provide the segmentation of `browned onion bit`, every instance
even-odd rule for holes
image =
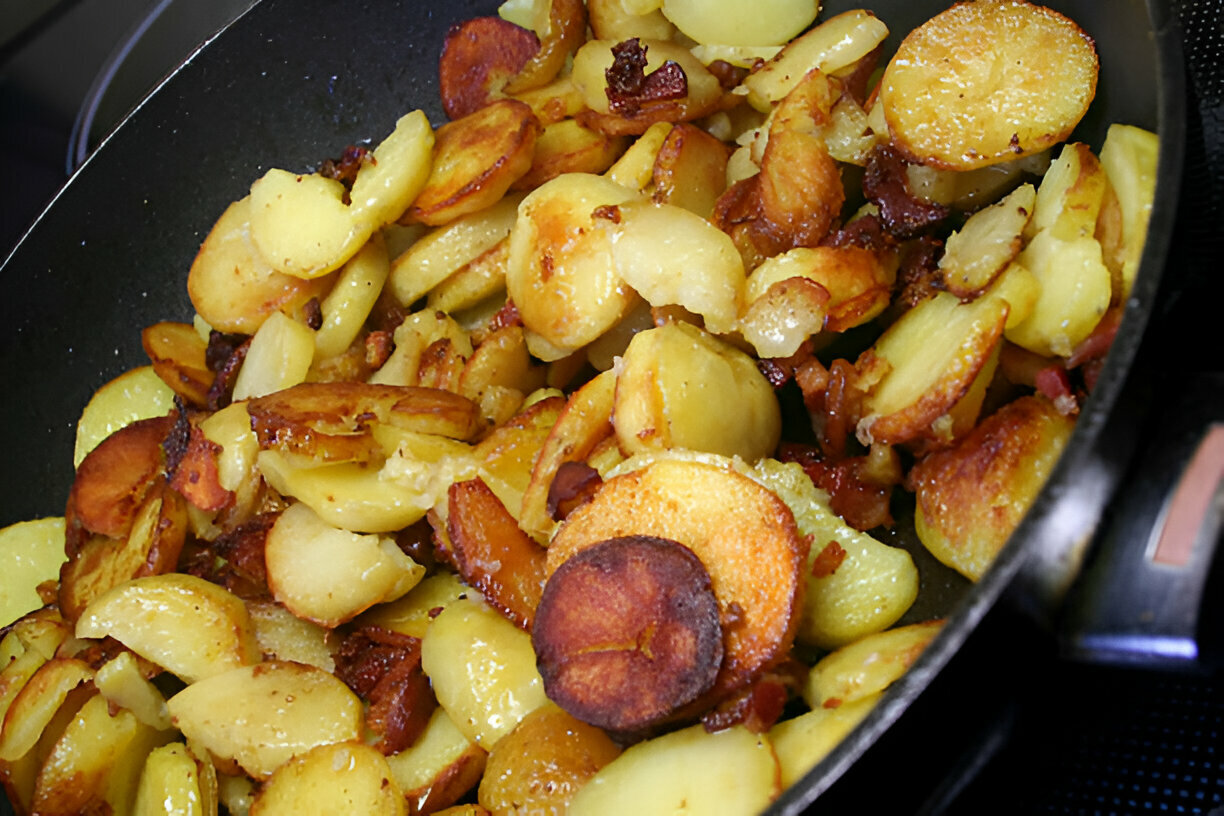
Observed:
[[[614,113],[626,116],[634,116],[645,102],[683,99],[688,94],[688,80],[683,68],[673,60],[668,60],[651,73],[646,73],[647,49],[637,37],[619,43],[612,48],[614,59],[612,66],[605,71],[607,83],[606,93],[610,110]]]

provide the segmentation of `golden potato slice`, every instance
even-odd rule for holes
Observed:
[[[680,206],[706,219],[712,215],[715,203],[727,186],[726,168],[730,150],[723,142],[696,126],[688,123],[676,123],[668,132],[656,155],[651,181],[653,186],[652,199],[657,202]]]
[[[471,588],[465,585],[454,572],[441,570],[426,577],[401,599],[374,607],[358,618],[357,627],[376,626],[420,639],[424,637],[429,624],[436,612],[471,592]]]
[[[284,661],[266,661],[260,664],[236,668],[193,683],[167,701],[173,722],[186,737],[208,751],[220,761],[234,763],[256,780],[266,780],[286,761],[319,745],[358,741],[363,718],[361,700],[337,678],[314,667]]]
[[[304,504],[295,503],[283,512],[268,533],[265,548],[268,585],[275,599],[296,616],[328,628],[334,628],[375,604],[397,599],[418,583],[426,570],[404,553],[392,539],[375,535],[361,535],[327,524]]]
[[[287,660],[314,666],[328,672],[334,672],[335,668],[330,632],[325,628],[295,616],[281,605],[270,601],[247,601],[247,608],[254,630],[254,636],[261,652],[267,658]]]
[[[39,584],[57,580],[60,573],[60,565],[65,561],[65,520],[60,516],[15,523],[0,530],[0,602],[0,626],[6,627],[28,613],[44,606],[44,602],[38,591]]]
[[[1104,261],[1101,246],[1094,237],[1089,236],[1063,240],[1050,228],[1035,235],[1016,260],[1035,277],[1040,288],[1029,317],[1006,330],[1006,339],[1040,355],[1066,357],[1093,332],[1108,310],[1112,296],[1112,276]]]
[[[660,151],[674,125],[669,122],[658,122],[653,124],[636,138],[620,158],[609,168],[605,175],[612,181],[634,190],[644,191],[653,180],[654,168]]]
[[[479,405],[487,393],[493,389],[514,390],[519,396],[519,402],[527,394],[543,386],[546,372],[529,354],[523,328],[517,324],[496,329],[487,335],[474,349],[459,378],[458,391]],[[500,425],[507,417],[489,417],[495,425]]]
[[[712,690],[693,704],[696,709],[743,687],[788,652],[798,626],[803,591],[802,576],[807,543],[799,536],[791,511],[777,496],[748,477],[726,468],[695,461],[661,460],[606,481],[591,501],[575,509],[561,526],[547,549],[550,574],[576,552],[608,539],[632,535],[653,536],[679,542],[693,551],[708,571],[723,618],[725,656]]]
[[[1039,200],[1039,193],[1029,184],[1023,184],[998,203],[972,214],[960,230],[949,236],[945,243],[945,251],[938,263],[945,289],[962,298],[974,297],[991,284],[1003,271],[1019,252],[1023,241],[1023,235],[1034,213],[1034,203]]]
[[[504,239],[462,267],[429,291],[426,305],[428,309],[450,314],[455,314],[493,302],[501,305],[505,300],[505,280],[509,257],[509,239]]]
[[[944,625],[943,620],[933,620],[899,627],[869,635],[850,643],[823,657],[810,671],[804,689],[804,698],[812,709],[832,709],[877,695],[905,673]]]
[[[260,656],[250,619],[242,600],[218,585],[188,574],[168,573],[134,579],[109,590],[86,607],[76,624],[76,636],[82,638],[113,637],[138,655],[190,682],[224,673],[234,668],[255,663]]]
[[[130,370],[107,382],[95,392],[83,410],[76,429],[73,466],[78,468],[87,454],[102,441],[121,428],[138,420],[164,416],[174,408],[174,393],[157,374],[151,366],[142,366]]]
[[[233,399],[237,401],[258,397],[295,386],[306,380],[315,352],[315,334],[308,326],[277,311],[264,320],[251,341],[234,384]]]
[[[524,495],[530,482],[534,466],[548,436],[565,406],[565,398],[554,394],[534,402],[514,417],[498,426],[476,446],[475,455],[480,467],[480,477],[499,499],[509,513],[516,519],[520,518]]]
[[[682,323],[671,323],[635,334],[626,349],[617,379],[613,423],[620,448],[628,454],[678,448],[736,456],[750,462],[772,454],[781,435],[781,413],[772,387],[747,354],[698,328]]]
[[[184,816],[209,816],[201,790],[200,769],[196,759],[182,742],[174,742],[159,747],[150,752],[141,775],[132,811],[135,816],[149,816],[177,814]]]
[[[793,277],[776,282],[761,295],[755,298],[739,319],[737,326],[742,337],[751,344],[760,358],[784,358],[795,354],[806,340],[821,331],[826,321],[826,308],[831,295],[822,285],[804,277]]]
[[[909,33],[890,62],[881,81],[879,99],[893,144],[914,161],[943,168],[966,170],[1042,151],[1066,139],[1085,113],[1096,91],[1098,60],[1093,41],[1075,23],[1055,11],[1021,0],[989,0],[956,4]]]
[[[619,42],[633,37],[666,40],[674,39],[675,27],[663,14],[658,4],[648,10],[637,9],[633,0],[588,0],[587,4],[590,28],[595,38]]]
[[[581,722],[552,704],[537,709],[523,719],[515,729],[498,742],[489,755],[478,792],[478,800],[493,816],[512,816],[524,809],[544,809],[563,813],[574,795],[596,772],[621,753],[621,749],[601,730]]]
[[[431,225],[447,224],[459,217],[477,212],[499,201],[511,185],[531,168],[540,125],[530,107],[516,100],[505,99],[494,102],[462,118],[443,125],[437,130],[432,168],[427,182],[406,213],[408,219]]]
[[[435,813],[457,801],[480,782],[486,763],[487,752],[461,732],[444,709],[440,707],[435,709],[424,732],[412,746],[387,758],[394,778],[405,797],[411,813]]]
[[[505,87],[506,94],[519,93],[540,87],[553,80],[585,39],[587,20],[586,6],[581,0],[547,0],[533,4],[538,14],[526,25],[539,37],[539,48],[520,69],[511,76]]]
[[[376,748],[360,743],[333,743],[314,747],[304,753],[295,756],[277,769],[258,791],[250,809],[251,816],[262,814],[300,814],[304,816],[346,813],[400,816],[406,812],[406,802],[394,779],[386,759]]]
[[[188,403],[198,407],[206,406],[215,375],[209,368],[206,361],[207,344],[191,324],[163,321],[144,328],[141,335],[143,349],[150,359],[154,370],[163,381]]]
[[[697,725],[635,744],[596,773],[572,799],[567,812],[573,816],[611,816],[628,813],[650,816],[680,813],[762,813],[780,791],[778,764],[768,738],[738,726],[711,733]]]
[[[377,230],[396,221],[419,194],[430,176],[432,151],[435,144],[435,134],[425,114],[419,109],[400,116],[392,130],[360,165],[350,193],[350,213],[360,233],[368,238]]]
[[[505,86],[539,52],[539,39],[527,28],[495,15],[469,19],[451,28],[444,39],[438,68],[439,90],[444,110],[450,119],[458,119],[474,112],[504,95]]]
[[[320,304],[321,322],[315,333],[315,360],[321,360],[341,354],[348,349],[360,332],[370,314],[388,276],[390,267],[385,242],[380,234],[376,234],[344,266],[338,273],[334,285]]]
[[[1106,255],[1107,262],[1112,261],[1119,271],[1120,285],[1117,300],[1123,300],[1127,297],[1134,280],[1147,232],[1147,226],[1154,200],[1159,141],[1155,133],[1132,126],[1114,123],[1110,125],[1100,152],[1100,162],[1107,174],[1118,205],[1119,219],[1116,243],[1107,248]]]
[[[697,0],[663,0],[662,12],[683,33],[699,43],[714,43],[732,45],[782,45],[809,26],[817,15],[820,3],[815,0],[772,0],[748,6],[729,0],[722,2],[701,2]]]
[[[1037,192],[1034,212],[1025,234],[1028,239],[1040,231],[1050,229],[1057,238],[1068,240],[1090,236],[1094,233],[1109,181],[1104,169],[1088,145],[1076,142],[1065,145],[1044,174]]]
[[[917,498],[915,528],[920,540],[939,560],[974,581],[981,578],[1048,478],[1074,427],[1073,420],[1059,413],[1049,401],[1039,396],[1026,396],[1008,404],[987,418],[953,448],[931,454],[916,465],[910,475]]]
[[[768,737],[775,750],[780,771],[780,781],[783,788],[792,786],[835,748],[872,709],[879,700],[880,694],[866,696],[836,708],[817,708],[778,723],[768,731]]]
[[[547,126],[577,115],[584,107],[582,96],[569,75],[565,74],[555,80],[540,87],[516,94],[511,97],[529,105],[542,126]]]
[[[113,705],[131,712],[142,723],[160,731],[168,730],[171,726],[164,696],[159,689],[146,677],[141,668],[141,662],[132,652],[123,651],[98,668],[94,678],[94,684],[100,693]]]
[[[636,197],[634,192],[601,176],[573,173],[554,178],[528,195],[520,205],[518,217],[510,237],[510,256],[506,279],[508,294],[519,310],[524,326],[556,351],[549,355],[536,355],[547,361],[557,359],[585,345],[616,323],[633,303],[634,291],[620,278],[611,254],[615,224],[599,215]]]
[[[832,74],[852,64],[875,50],[888,35],[887,25],[868,10],[851,10],[827,19],[786,43],[778,54],[755,70],[744,80],[743,85],[748,91],[748,102],[759,110],[767,113],[773,105],[782,99],[814,68],[825,74]]]
[[[608,169],[624,151],[627,145],[627,137],[613,136],[588,128],[575,119],[565,119],[545,126],[536,142],[531,168],[514,184],[514,189],[523,190],[533,189],[551,179],[568,172],[578,172],[598,174]]]
[[[82,661],[71,658],[55,658],[41,664],[16,694],[4,715],[3,727],[0,731],[0,760],[11,762],[19,760],[38,744],[43,733],[73,690],[92,679],[94,672]]]
[[[93,449],[80,463],[67,502],[68,534],[72,536],[74,527],[79,525],[92,532],[115,538],[126,537],[145,495],[164,466],[164,456],[161,446],[174,424],[174,416],[168,415],[131,422],[109,436]],[[70,540],[68,552],[70,557],[75,553]]]
[[[191,265],[187,281],[187,292],[197,313],[215,330],[253,335],[268,315],[278,310],[295,316],[309,300],[322,296],[331,282],[326,276],[309,280],[277,271],[263,259],[253,243],[250,230],[251,198],[246,196],[230,205],[214,224]]]
[[[911,441],[925,434],[934,422],[963,397],[1001,340],[1009,306],[1003,298],[985,297],[963,305],[953,294],[942,292],[905,312],[856,362],[857,373],[867,387],[862,416],[855,431],[864,444],[879,442],[894,444]]]

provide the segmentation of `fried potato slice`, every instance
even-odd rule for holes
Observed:
[[[815,0],[770,0],[748,7],[731,0],[713,3],[696,0],[662,0],[662,12],[683,33],[697,42],[747,46],[782,45],[813,23],[821,4]]]
[[[142,329],[142,345],[152,364],[153,369],[166,384],[189,403],[198,407],[206,406],[209,392],[215,376],[206,363],[207,344],[192,325],[183,323],[162,321]]]
[[[61,564],[65,561],[65,520],[61,517],[49,517],[16,523],[0,529],[0,561],[3,571],[0,575],[0,627],[6,627],[28,613],[44,606],[44,602],[38,591],[39,584],[59,578]]]
[[[587,4],[590,28],[595,38],[619,42],[636,37],[640,38],[672,40],[676,32],[675,26],[663,15],[658,3],[648,10],[639,9],[632,0],[588,0]]]
[[[132,811],[135,816],[154,816],[158,814],[180,814],[184,816],[209,816],[210,812],[205,804],[201,788],[201,765],[182,742],[172,742],[150,751],[140,778]]]
[[[1112,276],[1104,260],[1101,246],[1094,237],[1088,236],[1064,240],[1051,229],[1045,229],[1035,235],[1016,260],[1035,277],[1039,285],[1038,295],[1026,319],[1006,330],[1007,339],[1039,355],[1067,357],[1089,336],[1105,316],[1112,299]]]
[[[926,434],[931,425],[964,396],[1001,341],[1009,306],[1001,297],[984,297],[963,305],[953,294],[942,292],[905,312],[854,364],[867,390],[856,432],[863,444],[878,442],[893,444],[908,442]]]
[[[724,659],[714,685],[694,706],[721,698],[749,683],[788,652],[797,628],[802,601],[802,566],[807,553],[790,510],[777,496],[747,476],[726,468],[697,461],[662,460],[607,480],[591,500],[570,513],[547,548],[550,573],[579,551],[611,538],[634,535],[654,536],[679,542],[693,551],[705,566],[720,606],[724,633]]]
[[[1067,138],[1086,111],[1096,91],[1098,59],[1092,39],[1072,21],[1053,10],[1021,0],[990,0],[955,5],[915,29],[904,39],[881,79],[879,98],[892,142],[914,162],[963,171],[1039,152]]]
[[[730,150],[723,142],[693,124],[682,122],[671,127],[657,153],[651,175],[653,189],[651,196],[653,201],[679,206],[707,219],[712,215],[715,203],[726,187],[726,168]]]
[[[532,31],[496,16],[471,18],[450,29],[444,41],[439,62],[439,90],[445,112],[453,121],[474,112],[502,96],[507,83],[524,68],[540,48],[539,40]]]
[[[136,421],[120,429],[101,442],[81,462],[69,494],[67,517],[70,525],[79,524],[89,531],[114,538],[122,538],[127,535],[147,491],[164,466],[164,456],[161,445],[174,424],[174,417],[170,415]]]
[[[990,285],[1004,270],[1019,252],[1039,195],[1031,184],[1023,184],[999,202],[973,214],[960,230],[949,236],[945,244],[945,251],[938,264],[944,288],[961,298],[975,297]]]
[[[323,294],[332,281],[325,276],[309,280],[277,271],[265,261],[254,245],[251,235],[251,199],[249,195],[232,203],[220,216],[206,237],[190,267],[186,289],[197,313],[215,330],[253,335],[267,317],[277,310],[296,316],[307,302]]]
[[[587,127],[575,119],[564,119],[557,122],[546,125],[536,141],[535,150],[530,169],[513,185],[513,189],[530,190],[564,173],[575,172],[598,174],[610,168],[627,147],[627,137],[609,135]]]
[[[361,700],[337,678],[315,667],[283,661],[266,661],[258,664],[239,667],[193,683],[167,700],[173,721],[188,740],[197,743],[222,763],[232,763],[257,780],[267,780],[283,763],[320,745],[358,741],[363,717]]]
[[[601,176],[573,173],[554,178],[531,193],[520,204],[517,220],[510,236],[510,255],[506,278],[508,294],[519,310],[524,327],[544,341],[553,353],[543,354],[533,346],[533,352],[548,363],[582,347],[616,323],[630,307],[636,294],[620,277],[610,254],[616,225],[599,215],[636,197],[634,192]]]
[[[250,809],[251,816],[294,813],[306,816],[345,813],[385,814],[389,816],[401,816],[406,813],[406,804],[385,757],[376,748],[357,742],[342,742],[315,746],[278,767],[258,791]]]
[[[915,528],[920,540],[940,561],[974,581],[981,578],[1027,510],[1052,471],[1074,427],[1073,420],[1059,413],[1049,401],[1039,396],[1025,396],[1006,405],[981,422],[956,446],[931,454],[916,464],[910,475],[917,497]]]
[[[811,709],[834,709],[880,693],[905,673],[944,625],[944,620],[933,620],[898,627],[866,636],[842,647],[821,658],[808,674],[803,693]]]
[[[683,544],[651,536],[634,535],[609,539],[582,549],[560,564],[547,579],[531,641],[548,697],[578,719],[612,732],[633,733],[658,725],[711,688],[718,673],[723,654],[719,604],[710,585],[710,576],[696,555]]]
[[[1115,123],[1110,125],[1100,152],[1100,161],[1107,175],[1117,204],[1118,216],[1115,231],[1116,239],[1106,247],[1106,260],[1116,268],[1119,281],[1117,301],[1127,297],[1133,284],[1147,234],[1147,226],[1154,200],[1159,143],[1159,138],[1155,133],[1133,126]]]
[[[315,334],[306,324],[277,311],[266,319],[251,340],[234,384],[233,399],[239,401],[268,394],[300,384],[306,380],[315,354]]]
[[[537,14],[528,27],[539,37],[539,48],[520,69],[511,76],[505,87],[506,94],[520,93],[540,87],[552,81],[564,67],[567,61],[584,41],[587,27],[587,13],[585,4],[580,0],[543,0],[534,4]]]
[[[74,689],[92,680],[93,670],[80,659],[57,657],[42,663],[14,696],[4,715],[3,727],[0,731],[0,760],[11,763],[20,759],[35,747],[46,729]]]
[[[459,730],[445,710],[440,707],[434,710],[424,732],[412,746],[387,758],[392,773],[408,804],[410,813],[436,813],[458,801],[481,780],[488,753]]]
[[[817,708],[776,724],[768,731],[768,737],[775,750],[780,771],[780,783],[784,789],[797,783],[835,748],[872,709],[879,700],[881,694],[869,695],[835,708]]]
[[[823,330],[827,316],[826,309],[830,296],[829,291],[816,282],[805,277],[792,277],[775,282],[761,295],[753,299],[738,321],[737,327],[742,337],[751,344],[760,358],[785,358],[796,353],[807,339]]]
[[[498,202],[510,187],[531,168],[537,139],[542,129],[530,106],[516,100],[502,98],[436,130],[432,168],[424,187],[405,213],[407,219],[431,225],[447,224],[459,217],[480,211]]]
[[[121,428],[137,420],[166,416],[174,407],[174,393],[149,365],[131,369],[109,381],[96,390],[83,410],[77,424],[73,462],[74,468],[78,468],[87,454],[102,441]]]

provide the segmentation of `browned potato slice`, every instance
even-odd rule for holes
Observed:
[[[536,4],[537,9],[546,10],[546,17],[542,14],[528,26],[539,38],[539,48],[505,86],[505,92],[509,94],[519,93],[540,87],[552,81],[562,69],[569,58],[584,41],[587,21],[586,8],[582,0],[548,0]]]
[[[173,322],[160,322],[145,328],[142,332],[142,345],[152,364],[154,370],[162,380],[189,403],[199,407],[207,406],[208,393],[216,375],[208,368],[206,360],[207,344],[192,325]]]
[[[427,305],[429,309],[451,314],[457,313],[477,306],[500,294],[504,301],[506,269],[509,261],[509,239],[503,239],[467,263],[429,291]]]
[[[1032,185],[1026,184],[1019,187],[1001,201],[972,215],[961,229],[948,237],[939,265],[945,289],[962,298],[974,297],[988,287],[1004,270],[1019,252],[1023,241],[1023,234],[1032,217],[1038,194]]]
[[[42,664],[16,694],[5,714],[0,736],[0,761],[15,762],[36,746],[44,732],[73,690],[92,679],[93,671],[82,661],[70,658],[55,658]]]
[[[635,733],[662,723],[713,686],[723,655],[719,606],[705,568],[692,550],[677,542],[650,536],[632,535],[602,541],[575,552],[555,569],[545,586],[531,638],[548,697],[578,719],[612,732]]]
[[[439,62],[439,89],[444,109],[451,119],[459,119],[485,106],[503,95],[506,84],[525,67],[540,49],[539,39],[530,31],[495,15],[470,19],[452,28],[446,36]]]
[[[857,436],[865,443],[897,444],[910,441],[927,433],[931,426],[965,395],[1001,340],[1009,304],[1000,297],[984,297],[964,305],[951,293],[942,292],[907,311],[855,362],[860,378],[868,389],[863,405],[863,415],[857,426]]]
[[[972,580],[980,579],[1027,510],[1051,472],[1073,429],[1073,420],[1059,413],[1049,401],[1039,396],[1027,396],[1008,404],[979,424],[967,437],[950,449],[932,454],[918,463],[909,475],[918,496],[914,527],[921,541],[939,560]]]
[[[679,542],[693,551],[705,566],[720,606],[724,632],[724,660],[712,689],[693,706],[719,699],[747,684],[788,652],[798,626],[807,544],[798,534],[792,513],[776,495],[741,473],[695,461],[662,460],[606,481],[592,500],[573,511],[559,529],[548,548],[548,567],[553,571],[574,554],[607,539],[631,535],[653,536]]]
[[[653,190],[652,197],[654,201],[680,206],[705,218],[710,218],[717,198],[726,189],[726,166],[731,150],[721,141],[695,125],[679,122],[669,130],[657,154],[652,174]]]
[[[902,43],[881,80],[879,98],[893,143],[915,162],[953,169],[970,169],[1038,152],[1066,139],[1085,112],[1095,93],[1099,61],[1092,40],[1075,23],[1050,9],[1021,0],[990,0],[957,4],[912,31]]]
[[[555,523],[548,511],[547,501],[551,484],[558,470],[564,462],[584,460],[601,441],[613,435],[614,431],[611,420],[617,380],[615,372],[610,370],[596,376],[571,395],[536,458],[532,473],[523,495],[519,520],[521,528],[539,541],[547,541]]]
[[[521,513],[524,494],[530,481],[535,462],[548,436],[565,406],[565,398],[559,395],[553,395],[534,402],[520,413],[496,428],[476,446],[475,455],[479,464],[481,478],[500,500],[510,514],[517,519]]]
[[[626,137],[609,135],[589,128],[574,119],[565,119],[545,126],[536,142],[534,156],[530,170],[513,184],[515,189],[530,190],[551,179],[568,172],[601,173],[608,169],[623,152],[627,144]]]
[[[130,533],[120,540],[98,536],[90,539],[61,569],[58,602],[65,619],[76,621],[91,602],[113,587],[137,577],[162,574],[175,569],[187,534],[188,516],[186,502],[181,495],[159,479],[150,490],[135,516]]]
[[[443,125],[436,132],[432,170],[425,186],[406,213],[408,219],[431,225],[440,225],[481,210],[499,201],[512,184],[530,169],[540,126],[529,106],[516,100],[504,99],[492,103],[462,118]]]
[[[449,509],[447,517],[448,546],[452,553],[459,574],[466,583],[477,588],[491,605],[522,629],[530,631],[545,582],[545,550],[523,532],[491,489],[480,478],[452,484],[448,492]]]
[[[621,749],[602,731],[578,720],[554,705],[545,705],[525,717],[514,730],[498,741],[489,755],[478,792],[478,800],[493,816],[512,816],[526,810],[564,812],[568,802],[590,777],[619,754]]]
[[[135,514],[154,478],[163,469],[163,454],[161,445],[175,423],[172,415],[136,421],[114,433],[93,449],[81,462],[69,494],[67,519],[70,528],[78,524],[92,532],[116,538],[125,537],[130,530]],[[74,555],[70,543],[69,556]]]
[[[497,329],[484,338],[474,350],[467,362],[459,379],[459,391],[477,404],[482,404],[489,391],[500,389],[516,392],[518,398],[512,408],[516,410],[523,397],[544,384],[545,369],[530,358],[522,326],[513,325]],[[499,425],[509,416],[490,416],[494,423]]]
[[[188,274],[187,291],[197,313],[215,330],[253,335],[267,316],[277,310],[296,315],[306,303],[326,292],[331,282],[330,276],[309,280],[275,271],[260,255],[250,237],[250,196],[232,203],[221,215],[203,242]]]

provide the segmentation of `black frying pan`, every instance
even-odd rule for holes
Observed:
[[[6,455],[0,499],[0,525],[61,512],[71,479],[75,421],[94,389],[126,369],[147,362],[140,347],[139,328],[162,319],[188,320],[193,312],[185,291],[186,270],[216,217],[270,166],[309,171],[350,144],[380,140],[404,111],[422,107],[436,124],[443,120],[435,84],[437,53],[450,23],[495,10],[494,0],[383,0],[355,5],[306,0],[263,0],[186,62],[126,120],[67,184],[0,269],[1,380],[6,392],[0,423],[0,448]],[[1123,390],[1156,298],[1158,280],[1172,232],[1181,166],[1184,92],[1177,34],[1169,10],[1154,0],[1051,0],[1095,37],[1103,64],[1097,100],[1076,136],[1099,147],[1108,122],[1121,121],[1157,130],[1163,137],[1157,198],[1139,280],[1106,369],[1052,480],[990,574],[972,588],[923,561],[924,598],[918,614],[949,614],[947,629],[852,736],[776,805],[777,813],[799,813],[841,779],[874,778],[862,765],[889,732],[905,734],[906,711],[942,692],[928,690],[1005,596],[1037,610],[1048,610],[1073,576],[1119,473],[1128,436]],[[898,37],[948,4],[946,0],[829,0],[825,15],[860,5],[874,9]],[[868,810],[881,788],[865,782],[852,801]]]

